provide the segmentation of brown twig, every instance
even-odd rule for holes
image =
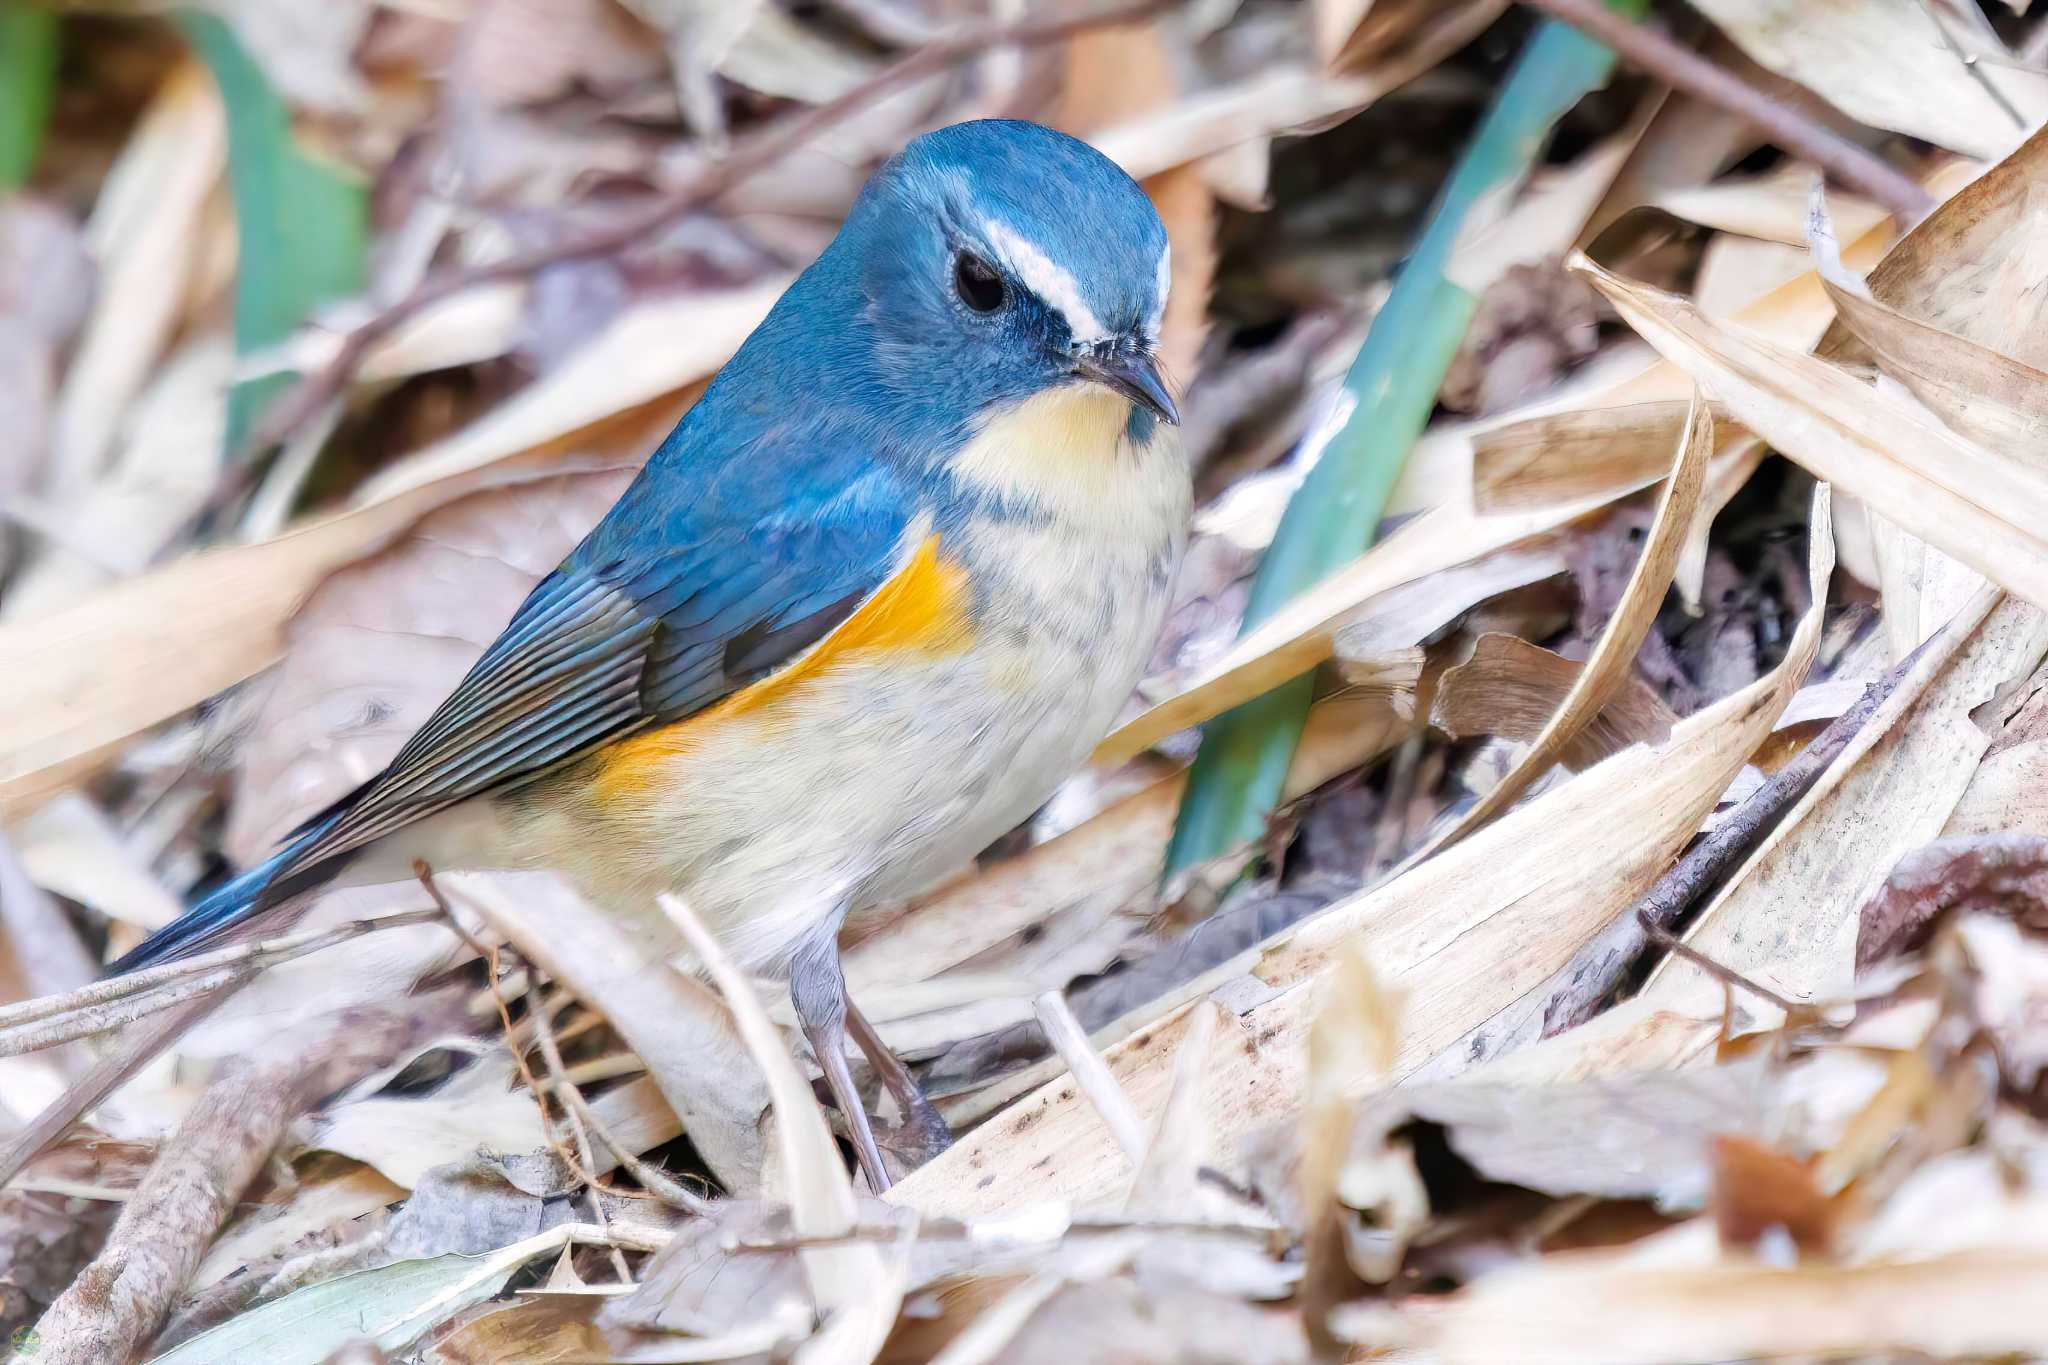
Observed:
[[[552,265],[611,254],[637,243],[707,204],[848,117],[904,85],[1000,47],[1040,47],[1088,30],[1140,22],[1172,7],[1179,0],[1137,0],[1091,12],[1048,19],[970,24],[935,37],[868,80],[833,99],[769,127],[736,144],[729,155],[699,171],[685,183],[620,216],[610,224],[557,243],[517,252],[496,261],[439,272],[422,281],[411,293],[348,332],[327,364],[300,379],[264,411],[245,446],[194,519],[200,525],[216,516],[251,487],[266,454],[327,405],[338,400],[368,352],[421,312],[459,292],[487,283],[530,276]]]
[[[649,1198],[699,1215],[710,1211],[710,1204],[628,1150],[628,1145],[613,1133],[571,1080],[544,1003],[535,1001],[532,1012],[534,1033],[552,1074],[544,1084],[529,1070],[502,992],[492,989],[508,1048],[542,1112],[543,1130],[558,1160],[596,1194],[611,1194],[623,1198]],[[498,950],[471,935],[436,882],[431,867],[423,860],[415,860],[412,870],[447,921],[486,962],[494,984],[498,975]],[[619,1163],[645,1187],[645,1192],[620,1189],[602,1181],[588,1136],[593,1132]],[[554,1135],[543,1097],[551,1095],[561,1103],[575,1128],[579,1155],[570,1154]],[[607,1222],[599,1205],[599,1222]]]
[[[1655,920],[1646,909],[1637,909],[1636,918],[1650,942],[1662,948],[1728,986],[1754,994],[1768,1001],[1789,1015],[1794,1015],[1806,1007],[1779,994],[1758,982],[1718,962],[1694,948]]]
[[[1521,0],[1525,5],[1549,14],[1612,48],[1624,59],[1668,85],[1733,114],[1751,124],[1781,148],[1814,163],[1848,187],[1856,189],[1890,211],[1904,228],[1917,222],[1935,207],[1935,201],[1921,186],[1874,155],[1758,89],[1657,30],[1622,17],[1596,0]]]
[[[192,1275],[209,1240],[299,1114],[323,1097],[356,1081],[423,1037],[434,1036],[461,1018],[461,993],[447,992],[393,1006],[347,1010],[287,1035],[255,1055],[227,1062],[171,1136],[123,1211],[100,1254],[47,1311],[36,1327],[38,1365],[94,1365],[131,1359],[157,1330],[175,1297]]]
[[[1927,646],[1923,644],[1865,689],[1864,694],[1666,873],[1635,906],[1587,943],[1541,990],[1549,995],[1541,1031],[1546,1038],[1582,1023],[1601,1011],[1658,934],[1667,936],[1687,911],[1768,836],[1851,742],[1919,661]]]

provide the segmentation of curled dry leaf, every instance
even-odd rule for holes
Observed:
[[[1515,766],[1468,811],[1453,828],[1431,845],[1438,850],[1464,837],[1507,808],[1558,761],[1574,739],[1624,687],[1633,670],[1633,660],[1662,605],[1699,496],[1714,438],[1712,416],[1703,398],[1696,392],[1674,463],[1637,563],[1607,624],[1559,706]]]
[[[2048,525],[2048,487],[2017,464],[1927,421],[1918,412],[1834,365],[1712,321],[1684,299],[1620,279],[1581,257],[1578,267],[1589,274],[1639,333],[1694,376],[1704,390],[1774,448],[1869,502],[1873,508],[2018,594],[2037,602],[2048,602],[2048,544],[2034,528]]]
[[[1432,707],[1430,722],[1457,739],[1487,734],[1523,743],[1532,742],[1562,706],[1585,666],[1511,635],[1490,631],[1475,642],[1471,659],[1443,672]],[[1558,761],[1570,770],[1579,771],[1636,743],[1663,743],[1677,718],[1653,689],[1632,673],[1615,694],[1559,752]]]
[[[1985,909],[2005,910],[2035,932],[2048,931],[2048,836],[2012,830],[2006,833],[1941,838],[1908,853],[1897,861],[1879,889],[1864,902],[1859,913],[1855,963],[1860,970],[1905,951],[1923,941],[1943,915]]]
[[[2048,437],[2048,373],[1989,346],[1921,320],[1878,300],[1861,280],[1843,266],[1821,188],[1816,181],[1808,227],[1808,245],[1842,326],[1892,376],[1956,431],[1995,452],[2036,465],[2044,437]],[[2048,272],[2040,278],[2021,282],[2022,291],[2048,285]]]

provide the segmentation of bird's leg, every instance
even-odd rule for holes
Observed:
[[[879,1195],[891,1186],[869,1118],[856,1089],[845,1055],[848,998],[837,949],[836,916],[827,932],[814,936],[799,948],[792,959],[789,978],[792,1003],[806,1037],[820,1065],[832,1095],[845,1120],[871,1190]]]
[[[949,1127],[908,1068],[888,1047],[849,994],[846,1000],[847,1022],[852,1038],[865,1055],[903,1114],[905,1127],[914,1137],[922,1156],[928,1159],[950,1146],[953,1138]]]

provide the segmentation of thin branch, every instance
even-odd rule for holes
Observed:
[[[1868,151],[1754,87],[1657,30],[1622,17],[1596,0],[1521,0],[1525,5],[1549,14],[1610,47],[1623,58],[1664,83],[1744,119],[1780,147],[1819,166],[1843,184],[1857,190],[1889,210],[1905,227],[1916,223],[1935,207],[1935,201],[1921,186]]]
[[[225,968],[189,978],[152,991],[70,1010],[49,1019],[29,1022],[0,1031],[0,1058],[24,1055],[112,1030],[195,999],[210,997],[221,988],[245,981],[255,972],[247,968]]]
[[[1670,930],[1657,923],[1648,910],[1639,908],[1635,916],[1650,941],[1727,985],[1757,995],[1792,1016],[1809,1007],[1785,997],[1731,968],[1724,966],[1688,944]]]
[[[706,1214],[712,1205],[630,1151],[629,1145],[615,1135],[584,1098],[562,1062],[558,1041],[543,1002],[535,1001],[530,1015],[536,1036],[552,1074],[545,1082],[536,1077],[527,1066],[503,993],[493,989],[491,995],[497,1005],[508,1048],[542,1112],[543,1130],[557,1158],[595,1193],[609,1194],[624,1198],[650,1198],[693,1213]],[[471,934],[434,878],[431,867],[423,860],[414,860],[414,873],[447,921],[486,962],[494,984],[498,975],[498,950]],[[585,1128],[605,1144],[618,1163],[646,1188],[644,1192],[621,1189],[601,1180]],[[562,1146],[552,1130],[542,1096],[551,1096],[562,1104],[576,1126],[581,1162]]]
[[[1762,843],[1851,743],[1922,658],[1925,643],[1866,688],[1862,696],[1666,873],[1633,908],[1593,938],[1542,989],[1551,993],[1544,1014],[1542,1035],[1548,1037],[1580,1024],[1600,1012],[1632,971],[1650,943],[1668,935],[1688,910]]]
[[[581,1170],[591,1173],[586,1185],[595,1222],[609,1230],[609,1220],[604,1207],[590,1135],[580,1113],[557,1093],[573,1136]],[[534,1034],[553,1082],[560,1092],[566,1093],[565,1068],[549,1017],[552,1006],[535,991],[529,1015]],[[632,1284],[631,1273],[622,1253],[615,1246],[610,1252],[614,1270],[622,1284]],[[537,1088],[533,1093],[546,1123],[545,1101]]]
[[[611,254],[637,243],[704,206],[860,110],[920,78],[985,54],[990,48],[1044,46],[1088,30],[1139,23],[1171,8],[1178,0],[1137,0],[1092,12],[1049,19],[971,24],[940,35],[859,85],[829,101],[769,127],[736,145],[729,156],[700,170],[685,183],[620,216],[610,224],[554,244],[516,252],[494,262],[437,272],[404,298],[351,330],[327,364],[302,378],[267,409],[242,452],[195,520],[203,523],[220,512],[249,488],[265,455],[326,405],[338,400],[369,351],[423,311],[457,293],[486,283],[524,278],[555,264]]]
[[[459,993],[445,992],[387,1007],[345,1010],[278,1039],[257,1054],[227,1062],[162,1147],[156,1161],[125,1206],[101,1253],[47,1311],[36,1327],[39,1365],[92,1365],[132,1359],[158,1330],[174,1298],[189,1280],[207,1244],[299,1114],[322,1098],[384,1064],[421,1038],[434,1036],[462,1017]]]
[[[0,1008],[0,1031],[137,995],[198,976],[209,976],[222,968],[237,968],[237,975],[251,975],[262,968],[299,957],[374,931],[439,921],[440,915],[433,911],[413,911],[347,921],[322,928],[302,930],[273,939],[225,947],[169,963],[94,982],[61,995],[45,996]]]

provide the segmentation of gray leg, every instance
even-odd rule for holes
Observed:
[[[852,1079],[845,1052],[848,1000],[838,954],[836,916],[828,929],[800,947],[792,959],[789,978],[792,1003],[806,1037],[822,1069],[833,1099],[844,1117],[871,1190],[879,1195],[891,1185],[867,1114]]]
[[[904,1117],[904,1127],[914,1139],[922,1159],[928,1159],[951,1146],[952,1136],[949,1127],[904,1063],[889,1049],[849,995],[846,999],[847,1023],[853,1040],[865,1055],[881,1081],[896,1101]],[[901,1144],[892,1144],[901,1153]]]

